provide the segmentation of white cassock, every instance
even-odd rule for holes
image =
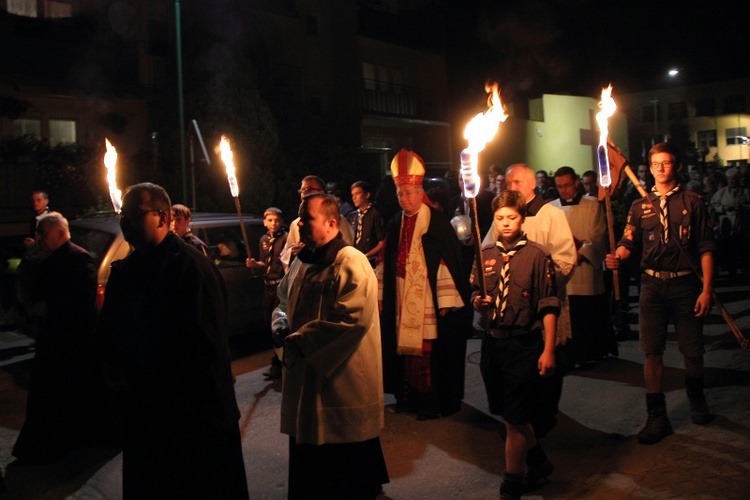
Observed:
[[[606,221],[599,199],[588,196],[582,196],[579,205],[562,205],[559,198],[548,203],[559,208],[565,213],[572,235],[583,244],[577,251],[583,258],[565,287],[568,295],[583,295],[587,296],[605,294],[604,273],[602,265],[607,250],[606,237],[607,230]]]

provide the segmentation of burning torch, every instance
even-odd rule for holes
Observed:
[[[122,203],[121,198],[121,191],[117,188],[116,181],[116,173],[117,153],[115,147],[111,144],[109,140],[105,138],[106,150],[104,157],[104,164],[107,169],[107,178],[111,200],[115,214],[119,215],[121,212]]]
[[[234,199],[238,217],[245,247],[246,255],[250,257],[250,249],[246,229],[242,219],[241,209],[239,199],[239,188],[237,180],[235,176],[235,169],[232,150],[229,141],[223,134],[219,146],[220,155],[225,165],[226,172],[231,194]]]
[[[601,111],[595,116],[600,129],[600,136],[599,145],[597,149],[597,155],[599,170],[599,180],[600,186],[605,190],[605,205],[608,222],[609,243],[612,252],[615,248],[615,242],[612,211],[609,187],[612,183],[608,150],[608,120],[614,113],[616,109],[616,105],[614,100],[611,96],[612,87],[611,83],[607,88],[602,90],[602,96],[599,105]],[[615,300],[620,301],[619,276],[619,270],[613,269],[613,287]]]
[[[485,91],[489,94],[488,101],[488,110],[483,113],[478,113],[467,125],[464,132],[464,137],[468,142],[468,147],[461,152],[460,157],[461,167],[460,171],[463,181],[464,196],[469,202],[472,234],[474,239],[476,264],[481,295],[486,296],[486,289],[483,260],[481,250],[481,240],[477,213],[476,198],[480,191],[481,181],[478,172],[478,155],[485,147],[487,142],[491,141],[496,135],[500,122],[504,122],[507,117],[499,97],[498,86],[496,82],[492,85],[485,85]]]

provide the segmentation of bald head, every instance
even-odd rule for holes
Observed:
[[[506,172],[506,183],[508,189],[520,192],[526,202],[528,202],[535,196],[536,178],[536,174],[534,170],[526,164],[520,163],[509,166]]]

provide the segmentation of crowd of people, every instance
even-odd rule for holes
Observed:
[[[462,177],[456,178],[457,195],[424,191],[425,164],[416,152],[403,149],[391,160],[392,200],[379,199],[369,182],[355,181],[348,191],[311,173],[300,180],[300,209],[288,227],[279,207],[265,209],[258,256],[245,262],[264,276],[263,307],[274,349],[265,377],[282,381],[280,431],[289,437],[288,498],[375,498],[390,480],[379,436],[385,424],[385,394],[395,395],[394,412],[411,412],[419,421],[450,416],[462,408],[467,339],[481,338],[481,370],[491,413],[501,416],[505,463],[500,497],[514,499],[545,484],[554,469],[540,442],[555,426],[565,374],[618,355],[617,312],[613,302],[614,272],[630,264],[640,288],[640,347],[645,357],[646,423],[637,436],[640,443],[654,444],[672,433],[662,387],[667,324],[673,322],[686,371],[685,385],[694,424],[705,425],[713,419],[703,392],[702,319],[710,311],[715,261],[730,273],[748,270],[745,255],[735,251],[737,238],[747,239],[750,196],[747,171],[686,169],[672,144],[655,144],[637,173],[647,198],[631,187],[622,192],[628,209],[614,248],[610,247],[596,173],[562,166],[551,174],[524,164],[490,167],[487,185],[473,200],[464,195]],[[206,257],[205,244],[190,231],[191,212],[155,184],[143,183],[125,189],[120,225],[134,252],[113,264],[104,306],[97,317],[92,259],[71,241],[64,216],[48,212],[47,194],[34,192],[35,228],[26,243],[29,278],[22,303],[42,324],[25,422],[13,452],[20,462],[35,463],[56,460],[70,448],[101,438],[123,447],[123,491],[126,498],[175,495],[247,498],[247,492],[226,328],[226,290],[215,265]],[[105,394],[112,414],[102,417],[81,394]],[[458,222],[476,215],[479,239]],[[58,375],[74,354],[79,371]],[[70,434],[84,424],[96,435]],[[91,416],[108,427],[88,427]]]

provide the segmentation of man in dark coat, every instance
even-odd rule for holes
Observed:
[[[228,346],[226,292],[222,278],[214,264],[199,251],[169,231],[171,214],[170,199],[162,187],[142,182],[125,190],[120,224],[125,238],[135,249],[126,259],[113,263],[98,330],[107,379],[123,431],[123,498],[219,498],[246,499],[248,495],[238,421],[240,415],[235,398]]]
[[[455,232],[444,216],[424,203],[423,178],[425,170],[421,158],[412,152],[402,149],[393,160],[391,167],[402,211],[392,219],[387,230],[381,278],[382,286],[382,312],[381,319],[385,392],[396,395],[398,409],[416,412],[419,420],[448,415],[459,411],[464,392],[464,381],[466,344],[465,325],[471,323],[471,310],[469,306],[469,282],[462,279],[461,251]]]
[[[40,262],[26,305],[27,313],[37,318],[36,349],[34,363],[29,383],[26,419],[12,451],[21,465],[56,461],[73,448],[94,443],[105,437],[106,426],[110,421],[103,400],[103,388],[100,369],[96,361],[94,334],[97,316],[96,301],[96,271],[92,257],[83,248],[71,243],[67,220],[59,213],[50,211],[39,216],[36,243],[50,255]]]

